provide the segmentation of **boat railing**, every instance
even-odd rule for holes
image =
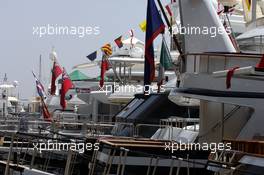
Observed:
[[[210,153],[209,158],[208,156],[209,164],[210,166],[210,162],[228,166],[231,167],[236,167],[240,165],[239,161],[242,157],[247,155],[255,157],[264,158],[264,141],[250,140],[237,140],[227,139],[223,142],[226,143],[231,144],[231,149],[217,150],[214,152]]]
[[[72,134],[77,134],[87,136],[115,135],[118,135],[125,131],[128,137],[142,137],[149,138],[153,135],[149,135],[149,133],[155,133],[160,129],[164,128],[168,129],[169,135],[173,136],[174,129],[172,129],[176,127],[183,130],[195,131],[196,133],[198,130],[199,119],[187,118],[173,117],[169,119],[163,119],[159,124],[141,123],[136,124],[132,123],[124,122],[117,122],[107,121],[95,122],[86,118],[80,118],[76,120],[54,120],[53,122],[45,121],[44,119],[36,118],[26,119],[28,118],[19,118],[0,120],[1,125],[0,130],[10,132],[14,132],[18,131],[23,132],[36,133],[47,130],[47,132],[51,130],[53,131],[57,131],[61,133]]]
[[[227,143],[231,143],[232,150],[238,151],[250,154],[261,155],[263,156],[264,154],[264,141],[252,140],[237,140],[225,139],[224,142]]]
[[[197,118],[191,118],[175,117],[171,117],[167,119],[161,119],[160,122],[160,126],[163,127],[176,127],[181,128],[185,130],[187,130],[198,131],[199,129],[198,124],[199,126],[199,121],[201,121]]]
[[[64,111],[58,113],[54,113],[53,118],[58,121],[75,121],[86,122],[90,121],[99,122],[112,122],[112,119],[114,115],[104,114],[97,114],[96,116],[91,114],[82,114],[70,112],[62,112]]]
[[[211,74],[215,71],[230,69],[231,68],[237,66],[243,67],[248,66],[254,66],[259,62],[262,57],[263,56],[259,54],[241,53],[189,53],[184,56],[187,58],[186,71],[188,73],[202,73]]]

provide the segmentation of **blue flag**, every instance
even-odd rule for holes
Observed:
[[[94,52],[90,54],[91,55],[86,56],[89,60],[94,61],[97,57],[97,51]]]
[[[147,24],[146,28],[145,47],[145,61],[144,80],[144,85],[150,85],[153,80],[154,80],[155,76],[155,66],[154,55],[153,42],[154,40],[160,33],[164,33],[165,27],[158,10],[157,8],[154,0],[148,0],[147,11]]]

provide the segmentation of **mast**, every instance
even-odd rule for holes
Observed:
[[[7,76],[6,72],[3,80],[4,83],[8,82],[7,81]]]
[[[181,72],[184,72],[185,70],[185,58],[183,54],[183,51],[179,42],[176,36],[177,35],[174,35],[172,31],[172,27],[169,20],[167,16],[160,0],[157,0],[158,3],[164,18],[169,29],[169,31],[171,35],[176,46],[181,58],[182,66],[181,64],[182,68],[181,66]]]
[[[39,62],[39,77],[38,77],[40,82],[43,82],[41,81],[42,79],[42,57],[40,53]]]

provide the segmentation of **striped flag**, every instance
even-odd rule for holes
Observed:
[[[44,87],[41,83],[37,78],[33,71],[32,72],[32,73],[34,77],[35,78],[37,91],[40,97],[42,106],[42,112],[43,116],[46,121],[51,121],[51,116],[48,109],[46,104],[45,104],[44,100],[46,97]]]
[[[36,83],[36,88],[39,96],[44,99],[46,98],[46,94],[44,88],[44,87],[41,82],[40,82],[32,70],[32,73],[35,79]]]
[[[154,0],[148,0],[147,11],[147,27],[145,41],[145,57],[144,76],[144,85],[150,85],[153,80],[154,80],[155,74],[155,66],[154,53],[153,42],[156,37],[161,33],[164,33],[165,27],[158,10],[157,8]]]
[[[112,55],[112,48],[110,44],[105,44],[107,45],[104,45],[101,49],[104,54],[109,57],[110,56]]]

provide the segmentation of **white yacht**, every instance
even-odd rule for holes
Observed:
[[[14,114],[20,111],[19,106],[19,102],[17,89],[18,83],[17,81],[12,82],[14,83],[9,83],[7,79],[7,76],[6,73],[2,83],[0,85],[0,94],[1,92],[0,101],[0,115],[5,117],[9,115],[10,114]]]
[[[252,174],[252,172],[263,172],[263,153],[262,149],[264,136],[264,129],[262,124],[264,121],[263,115],[264,93],[263,89],[264,83],[263,68],[257,66],[263,57],[263,54],[241,53],[237,53],[226,32],[222,35],[218,35],[214,38],[199,35],[186,35],[184,38],[186,56],[185,69],[186,71],[182,73],[180,87],[173,89],[169,97],[173,101],[177,100],[176,97],[181,97],[200,100],[199,128],[198,143],[218,143],[225,142],[232,143],[232,151],[226,153],[223,149],[218,155],[211,157],[212,165],[209,169],[220,174],[229,173],[237,173],[244,170],[246,174]],[[216,13],[212,9],[212,3],[208,0],[200,1],[197,4],[190,0],[181,0],[181,6],[182,10],[181,17],[185,25],[188,24],[192,26],[208,27],[213,26],[224,28]],[[216,164],[222,166],[223,164],[227,166],[229,170],[215,167]],[[189,15],[194,9],[197,15]],[[256,148],[251,151],[252,146]],[[255,3],[258,1],[251,1]]]

